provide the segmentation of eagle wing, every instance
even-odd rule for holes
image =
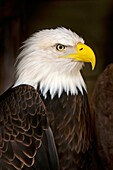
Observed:
[[[111,64],[107,66],[107,67],[102,73],[97,80],[93,93],[91,99],[91,110],[92,114],[93,122],[95,121],[94,131],[95,133],[96,145],[96,149],[99,155],[99,157],[104,168],[102,169],[111,170],[113,169],[113,64]]]
[[[27,85],[21,85],[14,88],[11,88],[4,93],[0,98],[0,165],[2,168],[2,170],[19,170],[24,169],[31,168],[35,169],[35,167],[39,170],[42,163],[41,161],[43,161],[44,165],[48,167],[47,170],[49,170],[49,167],[48,162],[46,165],[47,160],[47,156],[48,144],[51,140],[52,136],[51,135],[50,130],[48,127],[48,121],[44,105],[39,95],[35,89],[31,86]],[[53,157],[54,157],[54,153],[50,149],[50,153],[48,150],[48,155],[53,153]],[[55,152],[56,163],[57,165],[57,155]],[[51,141],[53,142],[52,146],[55,147],[54,143],[54,139]],[[50,135],[50,140],[48,136],[48,139],[46,134]],[[38,160],[39,165],[37,165],[36,160]],[[42,160],[40,158],[44,155]],[[44,163],[45,159],[46,160],[45,165]],[[56,152],[55,148],[54,151]],[[46,143],[45,141],[46,138]],[[42,142],[43,139],[43,144]],[[38,156],[35,155],[37,154]]]

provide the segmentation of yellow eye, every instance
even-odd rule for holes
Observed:
[[[65,46],[61,44],[57,44],[56,49],[59,51],[63,51],[65,48]]]

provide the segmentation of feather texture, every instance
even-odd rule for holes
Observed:
[[[7,91],[1,96],[0,101],[0,165],[2,169],[3,170],[19,170],[23,169],[30,168],[30,167],[35,169],[35,158],[38,151],[38,150],[42,144],[42,139],[44,132],[48,127],[48,123],[47,116],[46,114],[44,105],[40,97],[34,88],[30,86],[26,85],[22,85],[15,88],[12,88]],[[40,168],[38,165],[36,169]],[[40,155],[38,156],[41,156],[41,152]]]
[[[83,89],[83,96],[79,90],[78,95],[72,95],[66,96],[68,95],[64,92],[61,96],[59,100],[56,95],[52,101],[49,92],[48,93],[47,98],[45,99],[41,96],[45,104],[47,110],[47,114],[49,118],[55,140],[56,146],[57,147],[60,164],[60,169],[63,170],[73,170],[78,169],[76,170],[82,169],[87,170],[85,169],[91,170],[95,170],[95,167],[92,161],[91,155],[94,156],[91,150],[92,150],[92,140],[91,121],[90,112],[88,103],[87,94]]]

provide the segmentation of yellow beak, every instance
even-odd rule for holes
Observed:
[[[64,56],[64,58],[69,58],[83,62],[90,62],[92,66],[92,71],[95,67],[96,61],[95,55],[92,49],[86,45],[81,43],[78,43],[76,49],[77,53],[66,55],[68,56]]]

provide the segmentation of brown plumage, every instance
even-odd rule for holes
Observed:
[[[52,128],[59,157],[60,163],[60,167],[62,170],[64,169],[68,170],[81,168],[86,169],[91,166],[89,162],[91,161],[89,155],[88,157],[88,152],[91,148],[91,122],[88,102],[86,93],[84,90],[84,95],[82,95],[79,91],[79,94],[74,96],[72,95],[67,96],[64,92],[60,98],[59,100],[57,96],[52,100],[48,97],[44,101],[47,110],[47,114],[49,118],[50,122]],[[50,94],[46,95],[49,96],[49,95]]]
[[[91,100],[91,109],[93,120],[93,122],[95,122],[94,130],[95,134],[95,138],[96,142],[95,144],[97,152],[99,156],[99,158],[103,166],[103,169],[108,170],[112,170],[113,168],[113,64],[111,64],[106,67],[106,68],[101,74],[97,80],[93,93]]]
[[[0,99],[0,166],[2,170],[19,170],[23,169],[23,170],[28,168],[31,169],[37,169],[41,166],[35,167],[36,156],[36,153],[40,151],[37,150],[43,145],[42,142],[43,132],[44,134],[47,128],[48,130],[48,123],[47,116],[45,110],[45,108],[40,97],[34,88],[30,86],[26,85],[22,85],[14,88],[11,88],[2,95]],[[46,161],[45,164],[46,169],[50,169],[46,167]]]

